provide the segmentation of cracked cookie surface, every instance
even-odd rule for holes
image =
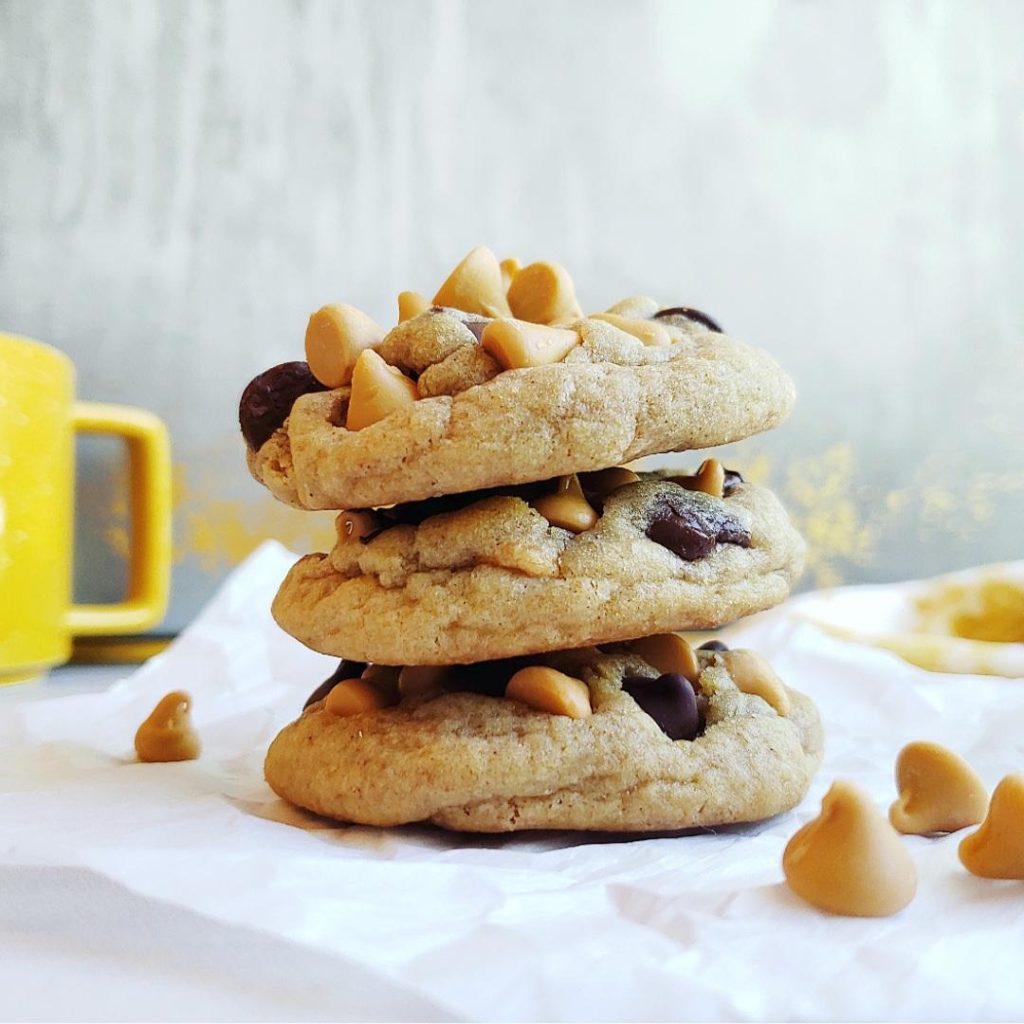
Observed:
[[[804,545],[777,499],[768,490],[739,482],[721,499],[688,490],[659,474],[649,474],[608,494],[595,526],[576,534],[552,525],[521,496],[498,494],[414,524],[391,525],[365,539],[341,538],[330,554],[306,555],[290,570],[273,603],[274,618],[288,633],[315,650],[354,660],[387,664],[458,664],[589,645],[678,630],[712,628],[783,601],[802,568]],[[671,549],[649,536],[668,508],[674,518],[684,513],[712,533],[696,538],[707,543],[698,550]]]
[[[277,794],[311,811],[344,821],[383,826],[428,821],[449,829],[484,832],[542,829],[633,831],[677,830],[759,820],[791,808],[802,798],[821,759],[821,726],[811,700],[791,689],[786,716],[781,716],[763,698],[739,691],[717,653],[702,651],[698,689],[705,704],[703,732],[692,740],[671,740],[623,688],[623,680],[638,673],[654,679],[659,672],[629,651],[585,649],[542,656],[536,660],[582,679],[588,688],[594,713],[581,720],[534,710],[515,700],[458,691],[431,698],[407,698],[392,707],[341,718],[327,712],[323,699],[313,703],[273,741],[266,758],[265,775]]]
[[[657,302],[635,298],[612,308],[621,323],[656,324],[667,343],[648,345],[614,324],[590,317],[571,321],[582,341],[559,363],[503,371],[477,340],[486,319],[450,309],[430,310],[395,327],[377,349],[387,362],[415,378],[421,398],[359,431],[345,429],[350,387],[298,396],[283,424],[265,440],[246,449],[250,472],[283,502],[310,509],[374,507],[483,488],[523,483],[615,465],[655,453],[706,448],[735,441],[775,426],[788,415],[794,399],[793,383],[769,355],[683,316],[654,318]]]

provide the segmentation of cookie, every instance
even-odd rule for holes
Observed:
[[[688,698],[699,705],[699,722],[692,738],[674,739],[666,733],[664,708],[644,696],[663,682],[658,669],[623,646],[606,652],[590,649],[546,655],[533,661],[579,681],[590,698],[591,713],[575,718],[536,709],[518,699],[461,691],[402,698],[396,705],[340,716],[329,711],[330,698],[316,700],[272,742],[264,764],[267,781],[280,796],[311,811],[346,822],[385,826],[427,821],[446,828],[474,832],[505,832],[528,829],[627,831],[678,830],[760,820],[794,807],[803,796],[820,761],[822,738],[818,714],[809,698],[786,688],[783,714],[760,696],[741,691],[730,673],[727,653],[699,651],[698,675]],[[490,679],[499,693],[511,666],[475,666],[476,681]]]
[[[681,307],[661,311],[652,299],[632,299],[613,307],[609,313],[539,325],[436,307],[396,326],[373,350],[362,352],[351,383],[328,390],[310,373],[308,393],[296,394],[297,364],[283,364],[259,376],[248,386],[239,410],[250,472],[282,501],[306,509],[363,508],[416,501],[440,495],[529,482],[616,465],[655,453],[706,448],[732,442],[776,426],[788,415],[794,399],[793,383],[768,354],[722,334],[709,316]],[[558,355],[558,361],[535,365],[517,364]]]
[[[675,630],[712,628],[783,601],[802,568],[804,545],[776,498],[768,490],[743,482],[737,474],[718,474],[722,498],[690,489],[698,479],[650,473],[615,488],[614,473],[636,476],[623,469],[579,477],[578,493],[556,483],[468,498],[465,506],[442,512],[443,503],[430,502],[373,513],[340,513],[338,541],[331,553],[307,555],[290,570],[273,603],[273,616],[285,631],[317,651],[360,661],[388,664],[457,664],[602,643]],[[577,522],[564,518],[564,498],[570,509],[592,513]]]

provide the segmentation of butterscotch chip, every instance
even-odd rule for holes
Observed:
[[[146,762],[173,762],[199,758],[201,750],[201,741],[191,722],[191,696],[183,691],[173,691],[162,698],[135,734],[134,745],[139,760]]]
[[[452,308],[489,317],[509,316],[511,312],[507,301],[501,268],[493,252],[486,247],[480,246],[470,251],[451,273],[434,297],[432,305]]]
[[[786,846],[783,856],[783,869],[787,883],[796,894],[817,908],[842,916],[883,917],[896,913],[912,900],[917,888],[917,872],[913,861],[892,826],[879,814],[867,794],[852,783],[840,780],[834,783],[824,798],[820,815],[797,831]]]
[[[335,685],[326,698],[324,704],[324,711],[332,716],[343,717],[361,715],[387,707],[393,703],[384,687],[374,685],[373,681],[361,678],[344,680]]]
[[[1024,880],[1024,775],[1012,774],[1003,778],[993,791],[987,815],[978,830],[961,841],[958,853],[963,866],[973,874],[986,878]]]
[[[425,297],[414,291],[403,291],[398,296],[398,315],[399,322],[404,322],[427,311],[431,305]]]
[[[443,684],[452,672],[448,666],[406,666],[401,669],[398,679],[398,686],[399,692],[403,698],[440,692]]]
[[[372,512],[365,510],[349,510],[339,513],[335,520],[335,527],[337,538],[339,543],[357,542],[374,533],[378,529],[380,524]]]
[[[506,319],[493,321],[485,327],[481,335],[481,346],[506,370],[542,366],[559,362],[580,343],[580,336],[574,331]]]
[[[672,739],[652,714],[622,689],[624,680],[653,669],[628,652],[604,653],[593,648],[543,656],[534,662],[578,682],[587,690],[591,714],[575,719],[559,713],[542,713],[518,700],[499,697],[510,678],[503,663],[474,665],[474,692],[447,692],[435,697],[411,696],[388,709],[346,718],[330,715],[321,704],[313,704],[275,739],[266,758],[266,779],[279,795],[312,811],[345,821],[385,826],[424,821],[463,831],[492,832],[545,828],[626,831],[680,829],[758,820],[791,808],[802,798],[821,756],[821,727],[808,698],[791,691],[792,715],[784,720],[736,689],[724,667],[709,662],[700,676],[707,725],[686,739]],[[487,686],[490,671],[498,687]]]
[[[354,368],[345,426],[348,431],[358,431],[417,401],[418,391],[415,383],[407,378],[397,369],[388,365],[376,352],[367,349],[359,357]]]
[[[547,666],[530,666],[514,674],[506,687],[505,696],[510,699],[518,700],[535,709],[576,719],[592,715],[589,690],[585,683]]]
[[[273,616],[286,631],[317,651],[362,661],[412,665],[455,664],[632,639],[656,633],[711,628],[783,601],[802,566],[803,544],[780,504],[769,491],[742,483],[724,500],[686,490],[656,474],[645,474],[638,482],[620,487],[603,500],[601,516],[593,526],[577,534],[554,528],[523,496],[492,495],[412,524],[385,529],[364,544],[337,544],[331,553],[305,556],[289,572],[273,604]],[[680,536],[665,536],[653,527],[674,523]],[[781,696],[762,690],[784,709]]]
[[[576,474],[559,479],[554,493],[536,498],[531,505],[553,525],[574,533],[580,533],[593,527],[599,519],[596,511],[585,498]]]
[[[920,741],[907,744],[899,753],[894,770],[899,797],[890,807],[889,816],[891,822],[898,831],[908,834],[925,834],[954,832],[983,820],[988,807],[988,793],[983,783],[968,763],[953,751],[936,743]]]
[[[697,683],[700,670],[695,652],[689,643],[682,637],[675,633],[651,635],[632,641],[629,645],[629,649],[663,674],[680,674],[691,683]]]
[[[381,343],[386,332],[367,315],[355,307],[342,304],[323,307],[309,317],[305,338],[305,352],[311,372],[325,387],[336,388],[348,384],[352,377],[353,369],[360,353]]]
[[[761,697],[782,717],[789,713],[788,697],[785,686],[765,659],[755,651],[744,649],[735,649],[717,655],[720,662],[726,665],[736,684],[743,692]]]
[[[536,262],[517,272],[508,289],[508,302],[513,315],[518,319],[538,324],[547,324],[559,319],[573,319],[583,316],[576,298],[573,282],[565,268],[554,262]]]
[[[580,481],[585,493],[599,500],[603,499],[615,490],[630,483],[635,483],[640,479],[637,473],[624,467],[612,467],[583,475]]]
[[[666,347],[672,343],[672,336],[664,325],[652,320],[630,318],[612,313],[599,313],[591,315],[590,319],[605,322],[639,339],[645,345],[655,347]]]
[[[521,265],[518,259],[514,258],[505,258],[500,263],[503,284],[507,292],[509,287],[516,275],[521,269]]]

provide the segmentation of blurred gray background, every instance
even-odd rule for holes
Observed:
[[[248,479],[236,427],[237,396],[251,375],[276,362],[300,357],[307,314],[328,301],[349,301],[389,324],[400,289],[433,293],[452,266],[477,242],[510,256],[563,261],[589,311],[636,292],[708,310],[734,334],[772,350],[799,382],[799,409],[782,429],[729,451],[728,462],[778,489],[813,546],[805,586],[911,577],[1024,554],[1024,3],[753,0],[746,2],[493,2],[465,0],[194,2],[0,0],[0,326],[56,344],[76,359],[81,397],[148,406],[171,424],[176,470],[176,590],[167,628],[182,626],[232,565],[267,535],[304,550],[329,542],[330,518],[288,511]],[[122,587],[126,513],[119,447],[109,441],[81,444],[78,596],[112,599]]]

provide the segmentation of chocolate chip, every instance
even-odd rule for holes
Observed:
[[[367,667],[365,663],[355,662],[342,659],[333,673],[316,688],[303,705],[303,711],[315,703],[325,698],[337,683],[346,679],[358,678]]]
[[[721,501],[710,498],[702,493],[679,490],[675,494],[663,496],[659,505],[654,510],[645,534],[653,541],[667,548],[684,560],[693,561],[709,555],[718,543],[730,543],[746,548],[750,546],[751,536],[740,520]]]
[[[646,531],[649,538],[688,562],[711,555],[717,544],[734,544],[747,549],[752,545],[750,532],[735,515],[720,502],[693,490],[680,490],[676,494],[663,497],[662,502],[654,510]]]
[[[284,422],[297,398],[304,394],[328,390],[312,374],[307,363],[302,361],[294,361],[277,365],[261,373],[248,384],[242,394],[239,406],[239,421],[242,434],[250,448],[257,451]]]
[[[442,685],[449,692],[471,692],[487,696],[502,697],[509,681],[516,672],[532,663],[530,658],[524,656],[464,665],[454,665],[448,677]]]
[[[723,329],[713,318],[699,310],[689,307],[674,307],[665,309],[654,314],[654,319],[666,319],[674,317],[682,317],[691,321],[699,323],[706,327],[712,332],[723,333]]]
[[[377,509],[378,514],[394,523],[410,525],[419,525],[424,519],[446,512],[456,511],[492,496],[506,495],[520,497],[527,501],[553,490],[554,481],[541,481],[534,483],[513,486],[497,487],[444,495],[413,502],[409,502],[387,508]]]
[[[696,694],[690,683],[682,674],[668,673],[655,678],[636,675],[626,676],[621,688],[632,697],[643,711],[648,714],[671,740],[693,740],[701,731],[701,721]]]
[[[745,482],[741,474],[737,471],[726,469],[724,471],[723,496],[728,496],[735,490],[737,486]]]
[[[702,650],[716,652],[725,652],[729,650],[728,646],[723,642],[716,640],[711,640],[699,646],[697,650]]]

